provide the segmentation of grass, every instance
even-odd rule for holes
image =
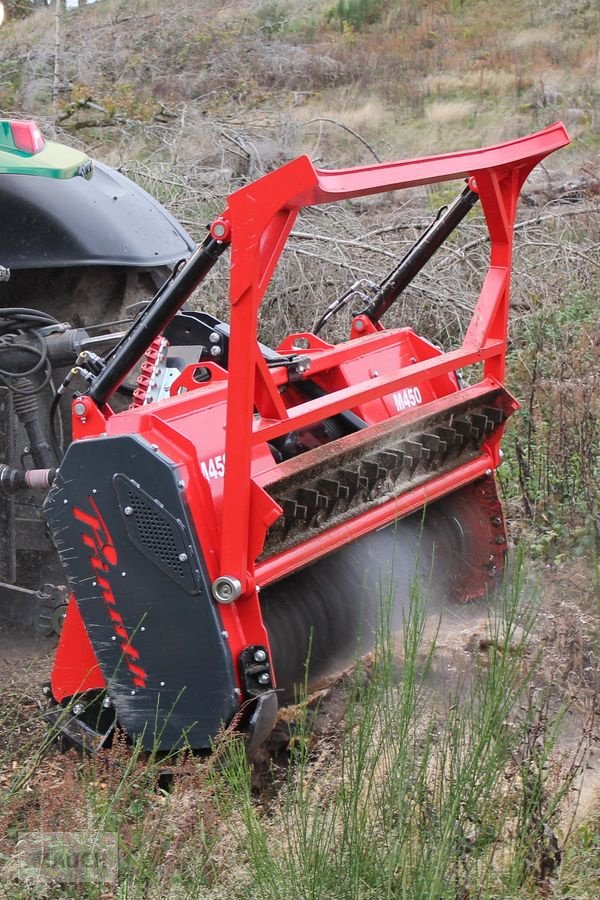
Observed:
[[[344,711],[338,726],[319,738],[317,722],[327,715],[328,695],[305,696],[285,715],[289,730],[286,766],[274,766],[258,784],[256,764],[248,760],[241,737],[224,734],[209,758],[182,757],[166,762],[119,742],[93,759],[49,754],[23,777],[16,771],[0,799],[4,835],[0,868],[6,897],[162,897],[245,898],[257,892],[267,900],[319,898],[390,898],[523,897],[545,888],[557,875],[563,813],[580,759],[562,760],[555,754],[556,726],[539,691],[532,690],[540,662],[529,640],[537,606],[525,597],[522,569],[518,564],[491,618],[485,655],[477,656],[453,686],[435,690],[430,675],[437,641],[425,639],[426,602],[415,584],[398,648],[390,628],[390,600],[384,597],[376,650],[336,686]],[[99,869],[89,868],[78,885],[68,883],[68,864],[52,879],[24,880],[17,842],[19,835],[41,831],[74,833],[81,847],[103,847],[112,835],[119,840],[119,886],[95,883]],[[577,859],[593,850],[595,838],[591,825],[577,832],[567,854],[566,880],[577,877]],[[172,790],[163,791],[159,775],[167,768],[177,773]],[[15,710],[6,709],[4,727]]]

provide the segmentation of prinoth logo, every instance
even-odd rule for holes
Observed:
[[[87,531],[81,533],[82,542],[90,551],[90,561],[96,580],[109,613],[116,637],[119,641],[126,664],[132,676],[134,685],[140,688],[146,687],[147,673],[139,664],[139,653],[133,646],[122,618],[117,608],[117,601],[107,577],[109,571],[117,565],[118,555],[111,536],[96,504],[92,498],[88,497],[94,515],[77,508],[72,509],[75,519],[86,527]]]

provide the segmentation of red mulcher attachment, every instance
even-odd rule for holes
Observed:
[[[309,650],[312,675],[355,646],[360,631],[366,645],[375,614],[373,600],[386,586],[399,597],[416,571],[450,600],[472,600],[485,595],[502,573],[507,539],[494,477],[505,421],[518,405],[504,387],[513,227],[519,192],[531,169],[546,156],[569,142],[562,124],[556,124],[537,134],[490,148],[339,171],[319,171],[303,156],[233,194],[204,243],[170,284],[166,285],[111,354],[88,375],[89,390],[73,402],[74,436],[46,504],[47,517],[73,592],[51,679],[52,697],[72,739],[98,747],[118,721],[131,738],[161,750],[184,744],[202,750],[247,703],[245,719],[256,743],[266,736],[276,716],[277,693],[286,696],[301,678]],[[363,312],[354,318],[349,341],[333,346],[314,333],[291,334],[274,352],[256,341],[258,309],[299,210],[304,207],[460,178],[469,185],[373,295]],[[490,265],[462,347],[445,353],[407,327],[383,330],[380,316],[478,199],[492,240]],[[177,312],[225,248],[230,247],[230,326],[202,313]],[[147,350],[136,402],[130,410],[114,414],[107,402],[124,377]],[[482,362],[481,380],[466,387],[456,372]]]

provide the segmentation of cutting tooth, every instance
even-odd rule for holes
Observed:
[[[328,498],[311,487],[301,488],[296,492],[297,499],[302,505],[306,506],[308,514],[311,515],[318,509],[323,508],[327,506]]]
[[[475,436],[477,440],[482,439],[488,430],[488,419],[483,413],[472,413],[469,417],[472,425],[477,433]]]
[[[394,476],[398,474],[401,469],[403,460],[403,451],[390,448],[379,452],[377,455],[377,461],[386,471],[390,475]]]
[[[286,521],[291,524],[292,521],[297,520],[305,521],[309,517],[307,507],[290,498],[279,498],[278,502],[282,508]]]
[[[336,475],[340,482],[348,487],[350,494],[350,500],[356,492],[363,486],[360,482],[359,473],[355,470],[347,468],[342,468],[336,471]]]
[[[322,478],[317,483],[317,488],[324,494],[331,499],[347,499],[350,492],[348,486],[336,480],[328,478]]]
[[[408,468],[411,474],[415,471],[422,458],[424,449],[421,444],[416,442],[407,440],[402,442],[401,448],[404,454],[403,467]]]
[[[503,412],[500,408],[496,407],[487,407],[482,411],[490,421],[491,425],[488,429],[491,431],[497,426],[503,422],[505,417]]]
[[[442,442],[445,443],[447,450],[444,452],[450,452],[461,447],[463,440],[462,435],[458,434],[454,428],[447,426],[441,425],[436,428],[436,432],[439,436]]]
[[[424,447],[429,450],[432,457],[436,454],[445,452],[446,448],[446,444],[441,439],[439,435],[432,433],[425,433],[420,436],[420,440]]]
[[[474,437],[473,432],[473,428],[470,422],[464,419],[454,419],[452,424],[458,434],[462,437],[463,445],[465,444]]]

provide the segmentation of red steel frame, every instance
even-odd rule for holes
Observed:
[[[250,551],[253,523],[251,464],[253,447],[366,402],[478,362],[483,362],[483,384],[490,386],[504,382],[513,230],[520,188],[533,168],[546,156],[570,142],[564,126],[559,122],[538,133],[493,147],[412,160],[334,171],[316,170],[307,157],[301,157],[230,196],[226,212],[212,225],[214,235],[231,241],[231,275],[230,279],[231,327],[227,394],[226,451],[219,573],[239,580],[244,595],[329,551],[476,478],[499,463],[499,446],[492,446],[491,455],[472,462],[342,525],[256,567]],[[472,188],[478,192],[490,235],[491,251],[489,268],[461,349],[406,367],[392,375],[381,375],[286,410],[277,388],[277,378],[268,370],[256,341],[259,308],[273,272],[300,209],[314,205],[467,177]],[[311,377],[357,352],[352,342],[318,353],[311,359]],[[373,348],[390,337],[367,321],[362,323],[364,335],[370,329]],[[458,401],[456,393],[448,399],[450,405]]]
[[[525,179],[538,162],[570,141],[562,124],[557,123],[534,135],[490,148],[340,171],[321,171],[304,156],[231,195],[224,214],[212,224],[213,237],[231,243],[229,371],[210,364],[214,379],[201,387],[188,374],[190,391],[157,404],[114,415],[105,407],[101,410],[85,395],[77,400],[87,408],[84,416],[73,415],[74,439],[136,431],[162,448],[194,478],[189,479],[185,492],[205,554],[211,580],[224,575],[241,583],[241,602],[219,606],[234,660],[250,644],[268,644],[256,588],[269,584],[325,554],[480,478],[499,464],[502,427],[484,442],[481,455],[464,463],[264,561],[256,562],[266,528],[277,519],[281,508],[260,489],[279,477],[279,468],[266,448],[267,441],[411,386],[418,386],[482,361],[482,381],[400,414],[404,422],[478,398],[504,382],[513,230],[518,198]],[[278,389],[289,377],[283,367],[268,369],[257,341],[258,309],[299,210],[307,206],[466,177],[479,194],[490,235],[490,264],[462,347],[335,390],[327,395],[286,408]],[[104,685],[76,610],[70,610],[52,678],[56,698]],[[309,334],[310,378],[320,377],[361,355],[399,346],[400,331],[384,329],[361,315],[354,320],[350,341],[334,347]],[[195,427],[196,416],[205,410],[225,408],[225,467],[222,491],[200,475],[199,456],[206,421]],[[259,472],[252,461],[261,450],[270,464]],[[281,346],[286,353],[292,349],[292,337]],[[178,426],[185,421],[192,422],[187,430]],[[222,420],[214,419],[220,435]]]

